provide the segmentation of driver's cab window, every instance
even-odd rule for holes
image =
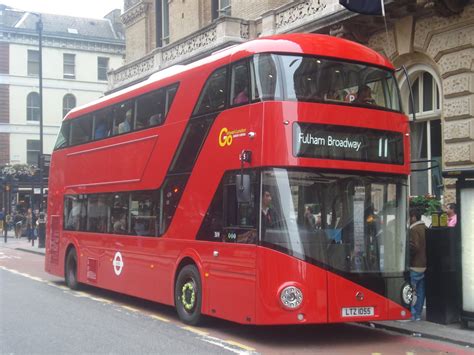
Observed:
[[[257,243],[258,201],[258,175],[254,172],[245,171],[242,175],[241,171],[227,173],[222,180],[216,192],[198,233],[197,239],[218,242],[232,243],[253,244]],[[242,181],[247,181],[244,187]],[[242,189],[246,190],[242,194]]]

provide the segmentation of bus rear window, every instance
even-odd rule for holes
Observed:
[[[311,56],[264,54],[255,56],[253,62],[255,69],[258,92],[263,100],[277,100],[282,96],[284,100],[293,100],[309,102],[320,102],[389,109],[397,111],[401,110],[397,83],[391,71],[358,63],[345,62],[336,60]],[[279,93],[283,90],[283,96]]]

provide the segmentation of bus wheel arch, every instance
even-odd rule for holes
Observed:
[[[189,257],[185,257],[181,261],[175,273],[174,294],[174,303],[180,320],[185,323],[191,325],[196,325],[202,320],[202,282],[199,269],[197,265],[193,259]]]
[[[78,261],[76,248],[72,243],[67,247],[65,255],[64,272],[65,281],[67,286],[71,289],[76,290],[79,288],[79,284],[77,276],[78,270]]]

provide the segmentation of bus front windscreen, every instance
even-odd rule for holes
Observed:
[[[280,251],[322,267],[341,272],[358,273],[399,273],[405,271],[406,261],[405,253],[406,243],[406,220],[407,208],[406,179],[401,177],[371,176],[315,172],[311,170],[291,170],[275,168],[262,172],[262,187],[260,235],[262,245]]]
[[[390,110],[401,111],[398,86],[392,71],[359,63],[342,61],[320,57],[295,55],[267,54],[254,55],[253,63],[256,87],[253,97],[265,100],[286,100],[310,102],[321,102]]]

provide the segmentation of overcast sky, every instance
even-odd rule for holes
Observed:
[[[4,4],[17,9],[28,11],[81,17],[94,18],[102,18],[111,11],[118,8],[123,10],[124,0],[54,0],[0,0],[0,4]]]

